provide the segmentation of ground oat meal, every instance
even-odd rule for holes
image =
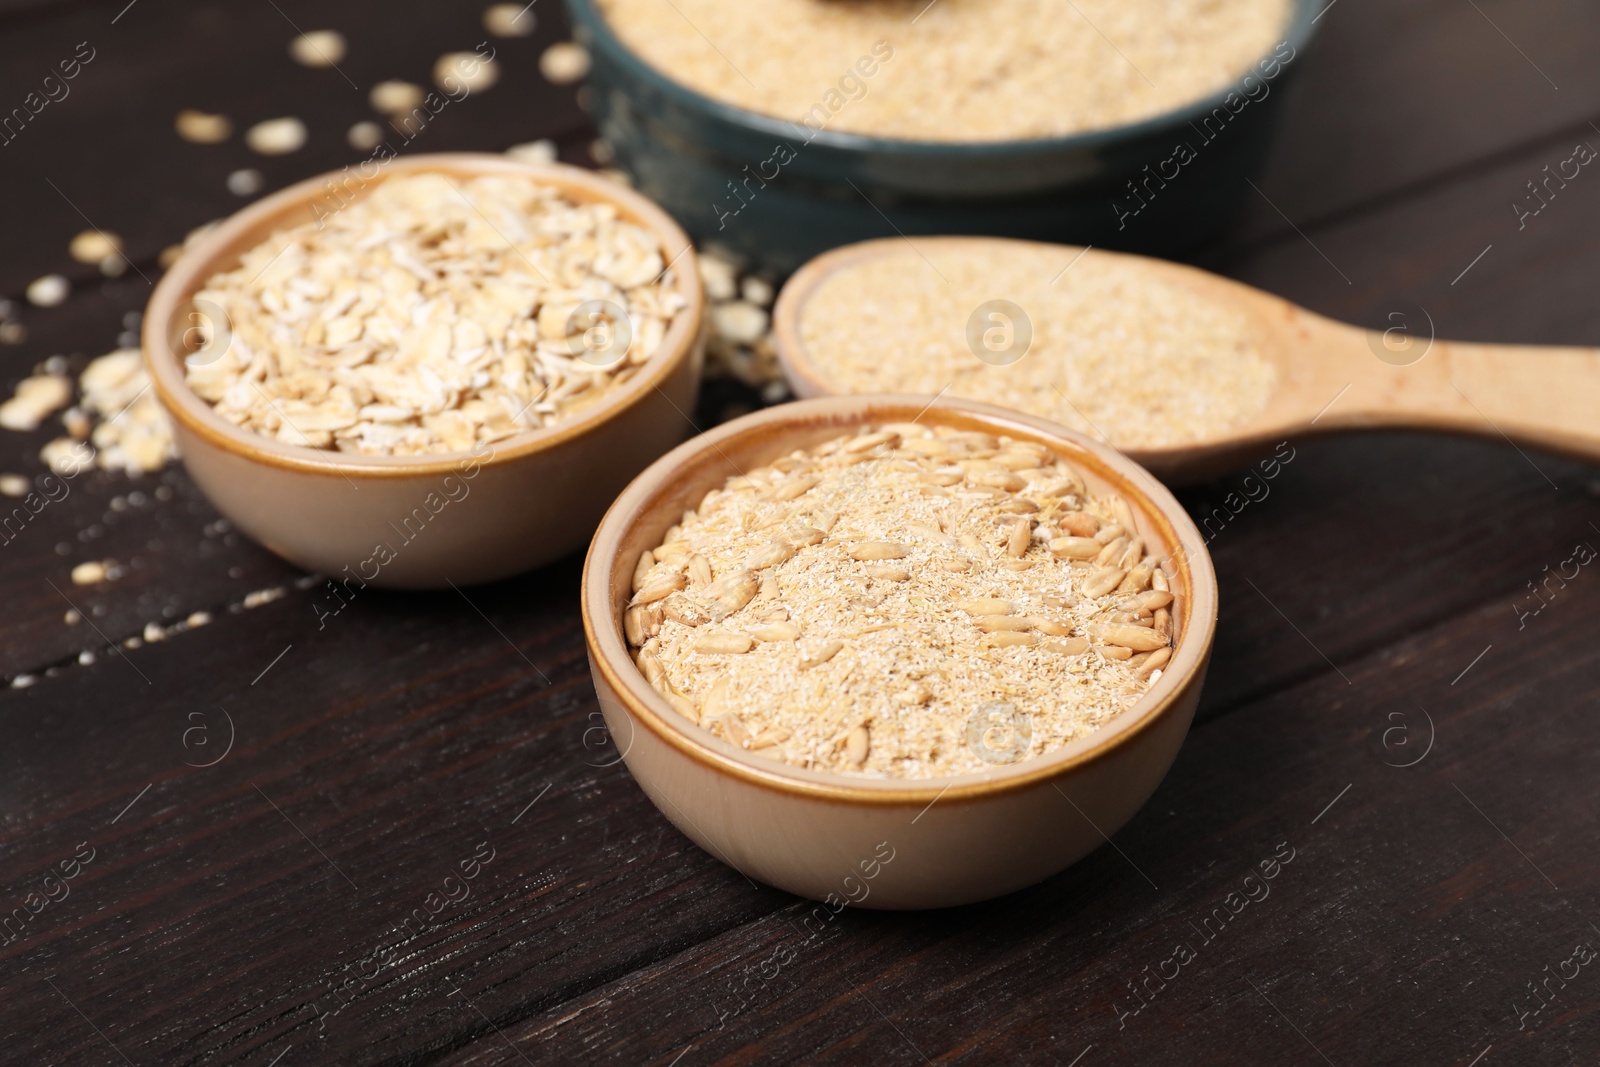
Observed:
[[[1053,750],[1091,732],[1140,698],[1170,658],[1174,625],[1169,575],[1139,536],[1127,501],[1090,496],[1080,476],[1041,445],[980,433],[897,423],[864,429],[734,478],[711,492],[638,561],[623,629],[643,674],[677,711],[714,734],[759,755],[813,769],[888,778],[925,778],[977,772]]]
[[[1282,38],[1291,10],[1287,0],[868,0],[599,0],[599,6],[624,44],[668,77],[719,101],[799,124],[817,115],[816,128],[904,139],[950,142],[991,141],[1061,136],[1145,119],[1207,96],[1238,78]],[[893,52],[867,87],[852,68],[881,41]]]
[[[528,430],[555,426],[583,412],[628,379],[658,350],[673,319],[687,305],[655,235],[605,203],[570,200],[560,189],[523,176],[485,175],[462,179],[426,172],[391,176],[360,200],[321,202],[318,221],[277,233],[244,255],[239,267],[211,278],[195,296],[195,307],[220,306],[232,335],[219,357],[208,355],[220,340],[186,361],[187,385],[229,422],[284,443],[359,453],[405,455],[463,451]]]
[[[809,360],[838,392],[940,394],[992,403],[1044,417],[1126,449],[1165,447],[1209,439],[1242,424],[1264,408],[1277,384],[1277,367],[1262,354],[1246,316],[1109,254],[1053,246],[976,242],[919,250],[908,245],[840,266],[817,286],[799,312],[800,342]],[[1005,363],[980,358],[968,338],[969,319],[980,306],[1001,298],[1021,308],[1031,324],[1032,340],[1019,360]]]

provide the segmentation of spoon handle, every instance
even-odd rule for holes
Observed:
[[[1494,422],[1505,435],[1551,449],[1600,459],[1600,350],[1588,348],[1492,345],[1459,343],[1448,347],[1455,392],[1470,398],[1480,415]]]
[[[1330,422],[1352,425],[1386,425],[1436,429],[1498,438],[1590,459],[1600,459],[1600,349],[1553,346],[1521,346],[1435,341],[1414,364],[1390,366],[1366,354],[1357,360],[1358,372],[1352,374],[1350,403],[1335,405],[1346,410]],[[1383,350],[1383,334],[1358,331],[1374,353]]]

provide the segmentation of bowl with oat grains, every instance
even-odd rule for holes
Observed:
[[[1315,29],[1318,0],[870,0],[567,0],[578,37],[591,49],[595,121],[638,188],[671,211],[699,243],[714,242],[737,256],[784,274],[826,248],[896,233],[972,233],[1054,240],[1164,254],[1194,246],[1226,221],[1266,154],[1283,94]]]
[[[1182,508],[1154,478],[1115,450],[1046,421],[975,402],[861,395],[800,401],[733,420],[663,456],[628,487],[601,523],[586,562],[581,599],[592,670],[611,736],[640,786],[685,834],[746,875],[809,897],[887,908],[945,907],[1002,895],[1050,876],[1105,842],[1155,791],[1183,740],[1203,682],[1216,611],[1216,584],[1202,540]]]
[[[345,582],[412,589],[481,582],[528,570],[582,546],[617,490],[687,432],[703,356],[702,297],[694,253],[685,235],[660,209],[632,191],[577,168],[516,162],[497,155],[418,155],[302,182],[245,208],[194,243],[157,285],[145,317],[144,351],[155,394],[169,413],[182,461],[204,492],[240,529],[295,564]]]

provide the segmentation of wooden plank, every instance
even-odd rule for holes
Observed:
[[[746,941],[720,965],[721,941],[672,962],[704,938],[778,909],[788,897],[752,888],[676,835],[619,768],[588,768],[611,757],[586,746],[593,701],[566,601],[577,579],[573,563],[470,593],[484,616],[454,597],[365,593],[319,631],[311,589],[89,668],[75,668],[4,698],[20,739],[5,775],[7,886],[21,895],[80,840],[104,841],[107,863],[77,888],[95,909],[45,915],[12,956],[20,966],[93,979],[63,991],[138,1061],[252,1055],[310,1043],[350,1057],[373,1042],[390,1051],[457,1048],[501,1025],[556,1006],[659,960],[671,985],[681,965],[740,973],[753,957]],[[501,825],[548,783],[553,791],[526,816],[527,838],[514,838],[511,884],[486,880],[476,903],[406,948],[406,969],[356,986],[349,1006],[317,1023],[334,1002],[326,984],[382,944],[387,922],[430,888],[416,877],[486,836],[499,851]],[[1058,881],[1073,887],[1064,900],[1047,887],[1034,891],[1062,914],[1069,941],[1116,920],[1131,895],[1116,858],[1102,854]],[[1170,797],[1221,791],[1228,812],[1270,810],[1279,799],[1237,795],[1240,765],[1204,743],[1209,726],[1191,744],[1154,812]],[[1304,687],[1234,713],[1260,731],[1262,717],[1338,711],[1364,698],[1325,669]],[[134,1019],[116,1014],[117,990],[154,982],[157,975],[205,976],[199,987]],[[1341,667],[1361,687],[1386,670],[1415,671],[1439,641],[1391,649]],[[1227,684],[1226,653],[1245,671],[1268,661],[1246,619],[1228,627],[1211,686]],[[42,1058],[62,1058],[95,1042],[94,1034],[51,1025]],[[795,906],[753,926],[754,945],[787,945]],[[1381,691],[1362,736],[1388,728],[1387,710],[1408,708],[1400,694]],[[1162,856],[1195,831],[1187,821],[1129,854]],[[888,956],[860,971],[893,970],[890,959],[927,952],[917,940],[887,942]],[[215,758],[229,718],[241,732],[234,751],[214,769],[183,767]],[[239,975],[216,979],[206,968],[218,955],[252,960]],[[1539,622],[1562,634],[1573,620],[1559,601]],[[1259,642],[1279,652],[1301,639],[1270,618],[1278,633]],[[1344,737],[1336,731],[1307,741],[1306,761]],[[312,848],[254,789],[254,782],[317,844]],[[1494,603],[1481,627],[1513,621],[1509,603]],[[727,1011],[731,999],[691,995],[685,1003]],[[1409,591],[1381,584],[1380,613]],[[1287,521],[1263,509],[1260,530],[1283,532]],[[125,818],[110,822],[147,783],[153,788]],[[13,990],[26,1010],[46,1010],[24,986]],[[911,932],[940,928],[906,917],[892,921]],[[1097,919],[1074,910],[1097,899],[1105,913]],[[1146,871],[1160,885],[1173,878],[1171,865]],[[1253,537],[1243,515],[1227,536]],[[658,976],[649,971],[625,981],[649,988]],[[1285,780],[1298,790],[1309,776],[1304,766]],[[473,998],[465,1011],[452,1002],[451,989]],[[80,767],[116,768],[84,781]],[[493,626],[517,642],[527,661],[506,645]],[[1215,803],[1193,817],[1217,816]]]
[[[193,226],[233,211],[243,202],[225,188],[226,173],[241,166],[261,169],[270,188],[363,157],[343,143],[344,131],[354,121],[377,118],[346,75],[364,90],[382,78],[401,77],[429,85],[434,60],[447,48],[469,48],[487,38],[476,10],[429,9],[397,18],[387,6],[373,3],[342,8],[334,23],[352,42],[339,70],[310,71],[291,62],[284,49],[295,30],[323,25],[315,8],[293,4],[192,11],[185,5],[145,0],[112,23],[116,10],[78,4],[11,17],[0,50],[0,99],[23,99],[41,62],[84,39],[96,50],[63,99],[47,106],[12,142],[1,146],[0,188],[20,210],[7,232],[8,255],[0,266],[0,292],[16,294],[35,276],[58,270],[74,278],[73,298],[61,308],[34,308],[12,301],[28,340],[0,347],[0,384],[7,390],[51,353],[69,354],[73,369],[115,347],[159,272],[154,255]],[[0,561],[12,610],[0,624],[0,674],[7,679],[42,671],[139,634],[152,622],[166,626],[197,611],[218,612],[249,594],[291,582],[296,572],[217,525],[218,518],[185,477],[169,471],[159,481],[170,502],[152,501],[156,487],[97,472],[71,481],[68,496],[28,520],[22,535],[6,541]],[[546,136],[558,138],[566,158],[588,163],[589,128],[570,87],[551,86],[537,72],[537,58],[548,45],[567,36],[564,13],[558,5],[525,16],[539,25],[531,38],[489,40],[503,71],[499,85],[446,107],[405,147],[399,132],[389,142],[404,152],[490,147]],[[89,224],[83,219],[123,235],[137,268],[109,281],[66,257],[67,240]],[[247,123],[286,112],[305,117],[312,130],[307,148],[288,157],[257,157],[241,141]],[[170,120],[182,106],[223,111],[235,120],[234,139],[221,146],[195,146],[177,139]],[[32,435],[4,434],[0,444],[3,469],[37,477],[37,448],[60,430],[55,424]],[[66,578],[74,562],[113,557],[126,566],[123,580],[90,590],[74,589]],[[93,625],[65,626],[66,593]],[[128,122],[129,94],[140,99],[139,120]]]
[[[1518,4],[1502,0],[1478,0],[1471,4],[1437,0],[1335,0],[1318,23],[1318,36],[1299,62],[1275,148],[1259,185],[1272,204],[1253,194],[1244,218],[1223,240],[1230,245],[1293,232],[1283,216],[1307,231],[1332,216],[1379,205],[1394,196],[1428,189],[1449,176],[1473,171],[1483,162],[1523,150],[1562,131],[1577,132],[1600,110],[1600,71],[1589,61],[1586,44],[1600,34],[1600,11],[1591,6]]]
[[[548,137],[559,140],[565,159],[586,163],[593,134],[571,86],[553,86],[538,71],[538,58],[548,45],[569,35],[561,5],[546,3],[528,15],[539,24],[532,37],[495,39],[481,26],[482,5],[414,5],[402,12],[375,0],[340,5],[336,14],[306,1],[195,7],[170,0],[141,0],[113,24],[116,6],[71,7],[50,18],[22,17],[0,41],[0,110],[16,106],[85,40],[94,53],[57,103],[47,103],[9,143],[1,144],[0,193],[8,204],[26,206],[25,224],[7,229],[7,255],[0,264],[0,292],[16,298],[31,279],[56,270],[90,286],[98,275],[67,257],[69,239],[90,225],[120,234],[139,269],[153,278],[155,256],[195,226],[228,215],[247,201],[227,190],[227,176],[240,168],[255,168],[264,176],[263,194],[319,172],[356,164],[372,154],[349,147],[345,134],[356,121],[383,121],[367,102],[371,86],[386,79],[403,79],[433,90],[432,68],[442,53],[492,47],[502,77],[495,86],[446,105],[411,137],[390,126],[387,143],[396,151],[502,150],[512,144]],[[296,28],[336,28],[349,40],[349,52],[336,69],[312,70],[292,62],[286,50]],[[310,129],[307,145],[294,154],[268,157],[250,151],[242,136],[256,121],[297,115]],[[234,136],[222,145],[190,145],[175,134],[172,119],[184,107],[224,113],[234,121]]]
[[[1422,628],[1490,601],[1507,603],[1540,576],[1552,553],[1598,533],[1592,528],[1600,482],[1594,466],[1536,454],[1531,458],[1559,490],[1530,466],[1530,460],[1502,443],[1385,432],[1290,443],[1292,459],[1272,481],[1240,474],[1179,494],[1193,516],[1212,536],[1209,544],[1222,592],[1215,652],[1200,717],[1224,713],[1240,702],[1316,673],[1333,670]]]
[[[8,915],[83,841],[94,854],[74,881],[0,944],[0,992],[11,1018],[36,1021],[7,1037],[8,1053],[42,1063],[115,1060],[107,1039],[135,1063],[265,1062],[292,1044],[297,1059],[390,1059],[449,1048],[503,1012],[553,1005],[781,905],[788,897],[753,885],[679,837],[634,786],[601,731],[580,637],[564,606],[575,595],[579,569],[570,563],[480,591],[404,598],[363,590],[321,630],[312,625],[317,591],[302,591],[176,638],[5,694],[0,805]],[[419,907],[425,920],[396,932]]]
[[[95,469],[70,478],[54,478],[37,459],[39,448],[64,432],[57,418],[34,432],[0,431],[0,470],[24,475],[35,483],[34,507],[22,499],[0,497],[0,581],[8,611],[0,616],[0,676],[13,683],[20,676],[62,669],[83,654],[102,656],[109,644],[142,635],[148,623],[167,628],[198,612],[221,612],[253,592],[284,586],[304,575],[231,530],[178,467],[138,478]],[[142,284],[124,278],[75,297],[65,306],[38,311],[32,336],[23,345],[0,347],[0,386],[6,392],[50,355],[64,355],[74,376],[92,359],[114,348],[126,314],[143,306]],[[75,586],[70,573],[78,563],[108,560],[118,564],[118,578],[90,586]],[[70,626],[65,620],[67,611],[78,610],[86,620]]]
[[[1219,256],[1211,266],[1332,317],[1377,328],[1391,323],[1389,314],[1414,302],[1424,307],[1438,337],[1511,343],[1594,344],[1600,341],[1600,316],[1586,286],[1600,259],[1594,235],[1600,223],[1600,176],[1593,165],[1566,167],[1579,175],[1562,188],[1552,184],[1548,204],[1540,212],[1521,221],[1512,204],[1538,205],[1527,187],[1574,156],[1575,139],[1554,136],[1489,169],[1423,190],[1378,210],[1285,237],[1245,253]],[[1600,150],[1600,133],[1590,132],[1587,141]]]
[[[1593,470],[1487,444],[1387,435],[1307,444],[1264,499],[1232,519],[1213,544],[1224,587],[1223,628],[1200,726],[1160,795],[1117,841],[1143,875],[1110,850],[1007,902],[930,917],[843,914],[820,944],[796,928],[808,907],[748,884],[676,835],[599,745],[571,607],[575,562],[459,597],[363,594],[324,630],[283,564],[227,536],[176,471],[162,509],[111,511],[132,486],[96,475],[0,555],[5,672],[58,665],[56,675],[0,696],[9,729],[0,789],[5,888],[14,907],[84,840],[96,857],[2,954],[19,1059],[116,1061],[106,1038],[135,1062],[470,1059],[557,1061],[922,1058],[1154,1063],[1318,1061],[1295,1027],[1335,1062],[1445,1062],[1572,1061],[1596,1047],[1581,979],[1521,1030],[1507,1005],[1584,937],[1574,912],[1597,888],[1581,844],[1594,830],[1580,758],[1595,729],[1581,702],[1594,660],[1587,571],[1519,632],[1511,598],[1584,538]],[[1511,85],[1478,14],[1456,4],[1341,1],[1294,105],[1308,117],[1292,127],[1263,188],[1330,255],[1354,285],[1272,218],[1217,257],[1230,271],[1332,314],[1380,325],[1398,295],[1418,298],[1457,337],[1593,342],[1591,199],[1577,183],[1519,234],[1506,204],[1594,106],[1593,71],[1573,65],[1590,12],[1479,5],[1563,85],[1553,108]],[[309,72],[282,58],[290,31],[268,7],[207,13],[141,0],[60,110],[25,167],[0,172],[0,185],[30,209],[9,239],[4,292],[57,265],[81,221],[34,179],[63,165],[145,255],[237,203],[220,185],[228,169],[260,163],[237,141],[216,150],[181,144],[164,125],[179,106],[222,108],[242,122],[289,110],[315,121],[309,148],[263,167],[271,186],[353,158],[338,138],[366,107],[331,71]],[[430,126],[425,147],[497,146],[557,129],[576,153],[589,136],[575,107],[547,106],[532,63],[560,16],[554,7],[498,87]],[[98,592],[112,638],[204,607],[217,622],[85,667],[68,666],[89,631],[67,628],[41,582],[91,551],[147,564]],[[425,82],[435,52],[477,42],[476,8],[412,14],[364,5],[346,26],[359,83],[395,75]],[[5,387],[51,351],[104,352],[143,283],[130,274],[105,292],[85,284],[66,308],[24,312],[33,339],[0,352]],[[1283,839],[1301,849],[1259,906],[1250,906],[1124,1029],[1127,989]],[[389,956],[389,931],[483,841],[496,850],[463,901]],[[0,39],[0,87],[76,23],[97,34],[111,9],[79,7]],[[1420,703],[1435,715],[1439,748],[1415,768],[1390,730]],[[112,70],[160,122],[127,124],[123,103],[86,80]],[[246,590],[289,583],[283,600],[230,615]],[[43,438],[4,437],[1,466],[16,470]],[[1238,478],[1185,493],[1190,508],[1208,513]],[[231,721],[236,745],[215,767],[185,766],[214,759]],[[1469,163],[1526,142],[1480,176]],[[1448,282],[1487,243],[1496,245],[1455,287]],[[1438,40],[1474,63],[1429,59]],[[124,180],[93,178],[108,151]],[[306,29],[321,15],[284,7]]]
[[[1345,667],[1351,685],[1330,672],[1195,730],[1159,793],[1115,841],[1063,875],[997,903],[926,916],[847,911],[826,923],[813,905],[794,904],[481,1040],[444,1062],[479,1065],[568,1061],[589,1063],[826,1062],[1058,1062],[1184,1065],[1289,1062],[1466,1064],[1492,1044],[1495,1063],[1582,1061],[1595,1049],[1595,999],[1576,978],[1538,1015],[1528,986],[1597,937],[1591,905],[1600,877],[1583,844],[1600,828],[1600,814],[1567,798],[1586,794],[1590,771],[1574,754],[1600,741],[1588,696],[1596,667],[1595,576],[1587,570],[1522,633],[1501,604],[1455,619]],[[1494,648],[1459,678],[1480,647]],[[799,927],[809,915],[822,934]]]
[[[1283,471],[1260,506],[1274,517],[1252,525],[1250,502],[1211,542],[1224,592],[1212,710],[1285,676],[1259,677],[1259,652],[1271,628],[1304,634],[1297,646],[1271,646],[1299,671],[1319,670],[1483,599],[1521,593],[1560,544],[1587,535],[1600,485],[1595,468],[1493,441],[1469,442],[1394,433],[1290,445],[1305,455]],[[1521,228],[1509,205],[1528,181],[1573,153],[1571,143],[1550,141],[1493,169],[1390,204],[1384,209],[1278,241],[1222,265],[1230,274],[1336,318],[1380,328],[1398,311],[1413,330],[1461,340],[1581,344],[1600,344],[1600,313],[1585,284],[1600,265],[1600,184],[1585,170]],[[1230,490],[1244,497],[1242,474],[1183,494],[1196,520],[1213,515]]]
[[[0,0],[0,18],[4,18],[8,28],[14,28],[19,22],[31,19],[58,19],[70,8],[84,5],[89,0]]]

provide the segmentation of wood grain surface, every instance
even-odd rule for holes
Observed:
[[[0,919],[22,910],[0,941],[0,1064],[827,1063],[1576,1065],[1600,1059],[1600,979],[1578,946],[1600,947],[1600,867],[1594,862],[1600,578],[1588,566],[1538,603],[1529,593],[1585,542],[1600,547],[1600,470],[1492,441],[1379,434],[1287,441],[1294,457],[1269,482],[1240,471],[1180,495],[1207,529],[1223,595],[1216,651],[1197,724],[1159,793],[1109,845],[1049,882],[996,902],[932,914],[838,913],[814,937],[800,921],[818,906],[751,883],[686,841],[637,789],[599,725],[576,609],[577,558],[495,586],[419,596],[364,591],[336,617],[318,619],[326,589],[228,529],[177,466],[141,479],[87,472],[0,551]],[[499,85],[446,109],[407,150],[495,149],[548,136],[570,162],[595,162],[575,88],[544,81],[537,57],[568,33],[558,4],[535,4],[533,37],[491,39],[473,5],[117,2],[0,3],[0,113],[86,40],[97,58],[0,153],[0,290],[27,337],[0,347],[0,389],[57,353],[77,368],[115,346],[147,298],[160,250],[245,202],[225,188],[230,171],[258,168],[268,190],[361,158],[343,139],[379,79],[427,82],[437,55],[491,42],[503,71]],[[1343,320],[1474,340],[1600,344],[1600,177],[1585,173],[1521,229],[1510,204],[1579,140],[1600,143],[1595,10],[1573,1],[1335,0],[1290,87],[1283,132],[1254,202],[1197,261]],[[91,224],[123,236],[137,269],[109,280],[67,257],[68,240]],[[285,54],[296,28],[338,28],[352,43],[339,71],[299,68]],[[297,154],[253,156],[238,131],[279,114],[301,116],[312,136]],[[180,141],[171,120],[183,106],[230,114],[236,136],[216,147]],[[39,476],[40,432],[0,432],[0,470]],[[64,306],[38,309],[21,300],[29,280],[59,270],[74,283]],[[93,558],[125,565],[117,581],[75,587],[70,569]],[[702,403],[701,426],[750,394],[718,384]],[[199,612],[209,621],[150,644],[142,636]],[[463,899],[442,898],[446,875],[469,873]]]

